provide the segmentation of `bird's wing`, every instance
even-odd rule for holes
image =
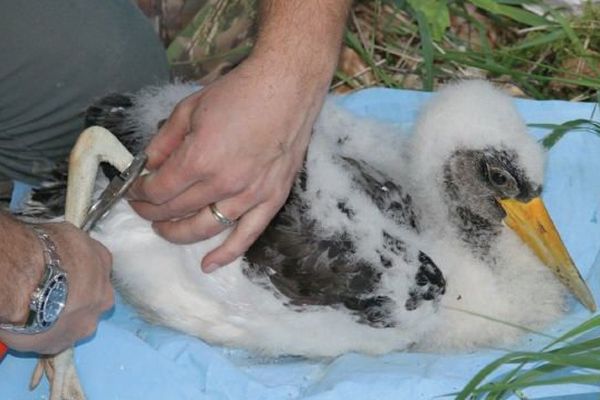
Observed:
[[[379,267],[360,259],[356,254],[356,246],[349,236],[343,233],[324,236],[316,227],[316,221],[307,219],[303,209],[307,205],[293,195],[253,246],[246,253],[248,266],[245,272],[253,281],[265,283],[264,278],[288,299],[287,304],[298,307],[316,305],[337,307],[343,306],[355,313],[366,323],[376,326],[384,326],[389,323],[386,318],[393,303],[391,299],[373,294],[381,278]]]
[[[366,193],[381,212],[387,217],[394,221],[398,225],[418,233],[419,231],[419,215],[411,196],[408,191],[386,174],[363,160],[349,157],[341,157],[340,159],[346,169],[352,177],[353,183],[361,190]]]
[[[320,229],[318,221],[306,209],[311,206],[302,196],[307,177],[304,171],[298,179],[286,204],[258,240],[246,254],[248,266],[245,272],[255,282],[274,286],[279,293],[289,299],[288,304],[297,306],[322,305],[346,308],[360,317],[360,321],[376,327],[390,326],[394,324],[390,317],[391,310],[397,306],[394,300],[377,292],[384,271],[392,266],[392,262],[384,253],[414,263],[416,272],[406,297],[406,304],[401,304],[409,311],[417,308],[422,301],[435,300],[444,292],[445,281],[441,272],[425,253],[416,249],[407,249],[401,239],[382,231],[380,259],[377,264],[358,255],[354,235],[344,231],[327,233]],[[391,179],[364,161],[345,157],[341,161],[345,170],[350,172],[354,184],[371,199],[375,207],[399,225],[418,232],[418,218],[409,194]],[[351,222],[353,210],[350,205],[338,203],[338,208]]]

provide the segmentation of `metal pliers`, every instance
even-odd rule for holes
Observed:
[[[97,200],[92,204],[82,225],[81,229],[87,232],[91,230],[99,220],[103,218],[110,210],[114,206],[116,202],[122,198],[136,178],[140,176],[143,171],[148,158],[144,152],[135,157],[127,168],[122,172],[113,178]]]

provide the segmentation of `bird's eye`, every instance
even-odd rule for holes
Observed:
[[[506,185],[509,181],[509,176],[508,178],[507,173],[501,170],[494,168],[490,168],[488,175],[489,177],[490,182],[494,185],[498,187],[502,187]]]
[[[507,180],[506,176],[504,174],[496,172],[492,172],[490,177],[493,183],[499,186],[506,184]]]

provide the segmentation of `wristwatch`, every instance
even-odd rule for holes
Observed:
[[[68,275],[61,267],[61,262],[54,243],[43,229],[34,225],[32,227],[43,248],[45,268],[43,276],[39,284],[32,294],[29,306],[29,315],[24,325],[0,324],[0,329],[21,334],[36,334],[45,332],[55,324],[65,306],[68,295]]]

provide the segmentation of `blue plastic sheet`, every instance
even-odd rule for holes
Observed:
[[[13,211],[22,209],[24,203],[27,199],[32,190],[32,186],[23,182],[15,181],[13,185],[13,190],[11,195],[11,199],[9,207]]]
[[[209,346],[200,340],[163,328],[150,325],[140,320],[132,309],[118,300],[115,310],[102,321],[94,338],[79,345],[76,350],[76,361],[83,385],[90,400],[157,399],[345,399],[429,399],[457,391],[483,366],[506,352],[498,349],[448,355],[409,353],[394,353],[378,357],[350,354],[328,361],[309,361],[297,358],[262,359],[242,351]],[[591,286],[597,300],[600,294],[600,138],[586,133],[570,133],[550,151],[544,195],[547,206],[572,256]],[[370,89],[337,99],[341,104],[358,114],[410,127],[421,105],[431,95],[427,93],[381,89]],[[36,358],[20,354],[10,354],[0,365],[0,399],[47,399],[48,387],[46,381],[32,393],[26,389]],[[518,108],[528,123],[560,123],[568,120],[590,117],[594,105],[556,101],[539,101],[517,100]],[[584,399],[598,398],[600,386],[569,385],[571,386],[535,388],[524,392],[531,399]],[[589,313],[573,302],[571,312],[545,332],[551,335],[558,335],[590,317]],[[539,349],[548,341],[532,334],[514,348]],[[546,132],[532,129],[532,134],[540,139]]]

